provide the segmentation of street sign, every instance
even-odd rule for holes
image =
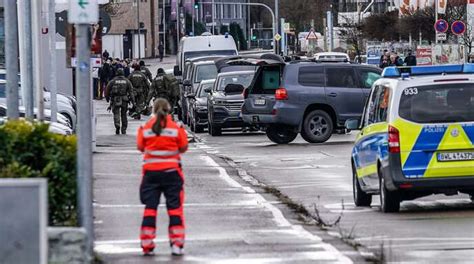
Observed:
[[[276,41],[280,41],[282,37],[281,36],[281,35],[277,33],[274,37],[274,38]]]
[[[440,19],[436,21],[434,25],[435,30],[438,32],[444,33],[448,31],[449,25],[447,21],[443,19]]]
[[[68,22],[72,24],[96,24],[99,20],[99,11],[98,0],[69,0]]]
[[[447,39],[447,34],[445,33],[437,33],[437,39],[440,41],[446,41]]]
[[[460,35],[464,34],[466,30],[466,26],[464,22],[460,21],[454,21],[451,26],[451,30],[453,34]]]
[[[291,31],[290,27],[290,23],[284,23],[284,29],[285,33],[289,33]]]
[[[315,34],[314,30],[311,30],[307,36],[306,39],[309,40],[316,40],[318,39],[316,33]]]

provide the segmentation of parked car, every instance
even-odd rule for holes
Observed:
[[[208,96],[208,127],[209,133],[213,136],[220,136],[223,128],[245,127],[244,123],[240,115],[243,102],[243,90],[251,84],[255,71],[251,71],[244,71],[219,73],[213,87]]]
[[[45,121],[49,126],[49,132],[62,135],[69,135],[73,134],[73,130],[70,128],[59,123],[55,122],[51,122]],[[6,124],[5,123],[9,120],[5,117],[0,117],[0,125]]]
[[[62,94],[58,93],[57,96],[57,111],[68,119],[70,124],[71,124],[73,129],[77,128],[76,127],[77,116],[76,109],[76,101],[75,97]],[[5,103],[6,93],[6,80],[0,78],[0,103]],[[51,96],[50,92],[45,90],[43,94],[44,102],[45,109],[51,109]],[[22,89],[20,85],[19,98],[20,96],[20,105],[24,105],[22,97]],[[1,77],[1,71],[0,74]]]
[[[314,57],[315,60],[321,62],[350,62],[350,58],[348,55],[348,54],[340,52],[321,52],[315,54]]]
[[[199,85],[195,93],[188,94],[188,99],[190,103],[189,111],[190,115],[190,119],[189,125],[192,131],[197,133],[201,133],[208,125],[208,111],[207,107],[208,93],[212,88],[215,82],[215,78],[211,80],[202,80]]]
[[[178,105],[179,106],[178,117],[181,120],[186,124],[189,124],[190,114],[190,108],[189,101],[187,95],[196,93],[196,89],[198,88],[199,84],[202,80],[215,79],[217,75],[217,69],[215,65],[214,59],[221,57],[205,57],[203,58],[197,58],[186,61],[186,68],[185,73],[183,76],[184,79],[181,86],[180,91],[180,101]]]
[[[72,129],[72,125],[70,124],[68,119],[62,115],[63,114],[58,113],[57,118],[57,123],[62,124],[60,125],[66,126]],[[0,103],[0,117],[6,117],[7,115],[7,108],[6,104],[2,103]],[[45,120],[47,121],[51,121],[51,111],[46,109],[45,109],[44,113],[45,115]],[[19,107],[20,117],[25,117],[26,113],[25,108],[22,106]],[[36,120],[38,110],[36,107],[34,110],[34,116]]]
[[[180,42],[177,57],[177,64],[174,68],[174,75],[178,77],[182,75],[185,69],[185,65],[186,61],[193,58],[213,56],[233,56],[238,54],[236,44],[232,36],[228,34],[224,35],[213,35],[207,32],[200,36],[188,37],[183,37]]]
[[[381,75],[381,70],[377,67],[356,64],[338,63],[296,62],[288,64],[277,62],[277,63],[262,65],[257,71],[251,86],[244,93],[245,101],[242,107],[242,115],[244,122],[265,128],[268,138],[272,141],[279,144],[286,144],[292,142],[299,133],[309,143],[321,143],[327,141],[334,132],[345,132],[344,122],[348,119],[359,118],[362,114],[365,102],[370,93],[372,85]]]

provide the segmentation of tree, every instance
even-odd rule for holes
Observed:
[[[353,23],[349,23],[348,19],[346,18],[342,18],[346,21],[341,21],[345,26],[339,31],[339,35],[342,40],[345,40],[348,45],[352,45],[353,50],[354,49],[356,56],[359,56],[359,59],[362,52],[362,41],[363,35],[362,26]]]
[[[193,32],[195,36],[198,36],[207,31],[207,30],[204,24],[201,23],[194,20],[194,32]],[[186,34],[189,35],[192,31],[192,17],[190,14],[186,13]]]
[[[361,26],[361,29],[365,38],[375,40],[395,40],[399,38],[398,15],[398,11],[394,11],[385,13],[378,14],[374,14],[364,19],[364,20]]]

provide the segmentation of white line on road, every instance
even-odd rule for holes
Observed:
[[[334,257],[341,263],[352,263],[352,261],[337,250],[336,248],[329,244],[322,242],[321,238],[309,232],[299,225],[293,225],[284,217],[282,212],[278,208],[271,204],[267,202],[265,198],[259,194],[255,192],[252,188],[243,186],[239,183],[230,177],[225,169],[221,167],[210,157],[206,155],[207,156],[201,156],[204,162],[218,169],[219,173],[219,177],[228,182],[231,186],[241,188],[245,190],[250,193],[254,194],[256,199],[262,203],[273,215],[274,219],[278,226],[290,227],[300,236],[315,241],[319,241],[321,245],[327,252],[331,252]]]

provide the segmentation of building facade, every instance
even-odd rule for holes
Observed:
[[[143,58],[156,57],[158,53],[159,34],[156,26],[158,19],[156,14],[158,14],[158,0],[134,0],[132,1],[122,1],[117,3],[111,16],[112,22],[110,32],[105,36],[103,36],[103,48],[107,50],[111,56],[121,58]]]

